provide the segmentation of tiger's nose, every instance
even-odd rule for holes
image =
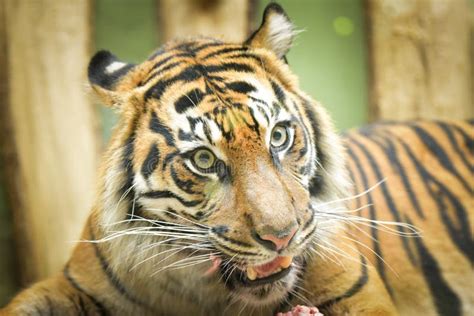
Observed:
[[[297,231],[297,227],[293,225],[293,228],[276,233],[264,234],[263,235],[257,234],[256,239],[258,242],[268,249],[276,251],[280,251],[287,247]]]

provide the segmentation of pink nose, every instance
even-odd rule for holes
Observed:
[[[261,239],[272,242],[275,246],[277,251],[278,251],[287,247],[290,241],[293,237],[297,231],[297,227],[294,227],[292,230],[287,233],[283,234],[279,234],[278,236],[274,234],[267,234],[260,236]]]

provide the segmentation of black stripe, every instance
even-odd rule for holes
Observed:
[[[224,235],[222,232],[214,228],[210,230],[219,238],[234,245],[235,245],[246,248],[253,248],[253,246],[247,243],[237,240],[230,238]]]
[[[181,197],[172,192],[166,190],[164,191],[151,191],[143,193],[142,195],[147,198],[157,199],[161,199],[170,198],[178,200],[181,204],[187,207],[193,207],[203,202],[202,200],[189,201],[185,200]]]
[[[371,154],[364,145],[354,138],[353,137],[349,137],[350,142],[355,145],[363,152],[371,167],[376,177],[376,182],[382,181],[384,178],[375,158]],[[386,182],[382,182],[380,186],[384,200],[387,205],[389,210],[393,217],[396,222],[403,222],[399,211],[393,200],[392,196],[388,190]],[[403,247],[411,263],[414,265],[416,264],[415,257],[410,248],[408,244],[408,239],[402,235],[406,231],[402,227],[397,225],[397,229],[400,233],[399,237]],[[383,145],[376,141],[372,140],[372,142],[378,145],[382,150],[385,153]],[[367,139],[370,141],[370,139],[366,138]]]
[[[271,81],[271,85],[274,93],[278,100],[280,104],[280,105],[284,106],[286,100],[286,96],[283,90],[280,86],[280,85],[275,82],[272,79]]]
[[[260,136],[260,125],[255,117],[254,111],[250,106],[249,108],[249,114],[252,119],[253,123],[247,122],[245,118],[243,118],[244,121],[250,129],[254,130],[257,135]]]
[[[163,94],[168,87],[175,83],[179,81],[191,82],[201,77],[207,77],[209,73],[213,73],[226,71],[249,72],[254,72],[254,69],[250,65],[239,63],[230,62],[217,65],[209,65],[205,66],[200,64],[190,66],[186,68],[181,72],[175,76],[167,80],[160,81],[158,82],[146,92],[144,97],[146,101],[150,98],[160,99]]]
[[[474,164],[469,163],[468,159],[464,151],[460,147],[458,142],[452,130],[456,130],[456,127],[452,125],[449,125],[443,122],[436,122],[439,126],[444,132],[448,138],[451,145],[466,167],[472,174],[474,171]],[[464,141],[467,147],[474,153],[474,138],[469,138],[468,134],[462,133],[460,135],[464,137]]]
[[[196,194],[196,193],[193,189],[193,188],[196,184],[194,181],[190,180],[181,180],[175,169],[173,165],[171,165],[170,170],[171,176],[176,186],[183,191],[189,194]]]
[[[188,42],[183,42],[179,43],[173,47],[171,48],[177,50],[184,51],[189,54],[192,54],[194,58],[195,56],[195,52],[193,48],[198,43],[194,41],[186,41]]]
[[[303,245],[307,240],[314,236],[314,234],[316,231],[318,227],[316,224],[311,231],[307,234],[306,235],[304,238],[300,240],[299,245]]]
[[[450,160],[447,154],[440,144],[427,132],[419,125],[412,124],[411,126],[414,130],[420,139],[423,144],[428,148],[430,152],[432,152],[434,157],[442,166],[453,174],[468,192],[472,190],[470,186],[466,181],[459,173],[454,166]]]
[[[97,243],[90,243],[94,249],[96,256],[99,260],[102,270],[109,280],[112,286],[125,298],[129,301],[147,310],[151,310],[151,308],[141,301],[133,296],[126,287],[122,284],[120,280],[110,268],[107,260],[101,252]],[[89,232],[92,240],[96,240],[94,232],[92,227],[89,227]]]
[[[134,140],[134,136],[135,132],[133,131],[131,136],[127,139],[123,148],[123,156],[122,167],[125,173],[125,178],[123,183],[119,190],[119,192],[123,198],[123,202],[128,204],[127,209],[131,209],[131,202],[133,197],[135,197],[135,191],[133,188],[133,184],[135,173],[134,175],[133,164]],[[127,218],[129,216],[127,213]]]
[[[201,57],[200,58],[200,59],[205,60],[210,58],[213,57],[224,54],[236,52],[244,52],[248,51],[248,47],[244,46],[240,46],[236,47],[228,47],[214,51],[208,54]]]
[[[370,227],[371,236],[373,240],[372,248],[376,255],[376,267],[380,276],[386,287],[390,295],[394,292],[388,282],[385,269],[385,265],[382,259],[383,255],[380,245],[378,237],[378,233],[377,224]],[[350,157],[354,163],[362,180],[364,188],[369,188],[368,180],[365,173],[361,163],[357,155],[352,151],[351,147],[347,147],[347,152]],[[370,191],[366,195],[369,208],[369,215],[371,220],[375,220],[377,218],[375,208],[373,204],[373,200]]]
[[[267,102],[263,100],[253,96],[250,96],[250,99],[267,107],[268,109],[269,107],[269,106]]]
[[[258,252],[253,252],[236,250],[229,247],[225,245],[218,243],[213,243],[213,245],[217,250],[230,253],[235,254],[249,256],[259,256],[262,255]]]
[[[309,207],[311,214],[310,219],[306,222],[304,226],[301,230],[301,232],[305,231],[313,222],[315,215],[315,211],[311,205],[310,203]]]
[[[328,300],[318,305],[318,307],[324,314],[324,310],[325,310],[338,303],[342,300],[349,298],[358,293],[367,283],[369,278],[365,258],[362,256],[360,257],[361,269],[360,275],[357,281],[345,292],[343,294],[336,297]]]
[[[180,97],[175,103],[175,108],[176,112],[180,113],[180,114],[185,112],[189,109],[198,106],[201,101],[202,101],[206,94],[204,93],[199,89],[193,89]]]
[[[158,82],[148,90],[146,92],[144,96],[145,101],[151,98],[160,99],[163,94],[168,87],[177,82],[180,81],[190,82],[195,80],[202,76],[202,65],[193,65],[186,68],[181,72],[175,76],[171,78],[166,80],[162,80]]]
[[[150,70],[150,72],[160,67],[172,59],[182,57],[193,57],[188,53],[180,53],[176,54],[173,54],[159,61],[155,64],[153,66]]]
[[[152,144],[152,145],[145,160],[142,165],[141,172],[144,178],[148,179],[151,174],[153,173],[157,166],[160,160],[160,153],[158,148],[156,144]]]
[[[395,138],[403,146],[409,157],[415,166],[416,171],[423,180],[422,182],[429,193],[433,201],[435,202],[442,221],[448,232],[448,236],[463,254],[472,262],[474,261],[474,244],[466,210],[462,204],[450,190],[441,182],[436,179],[423,165],[417,158],[406,143],[403,140],[392,134],[388,134],[388,137]],[[449,205],[446,202],[453,208],[456,216],[457,227],[448,214]]]
[[[133,184],[134,173],[133,168],[133,163],[132,159],[134,148],[134,137],[132,136],[127,139],[123,148],[123,154],[122,167],[125,171],[126,175],[124,176],[126,177],[124,182],[121,188],[120,189],[120,193],[124,193],[129,189],[130,189]]]
[[[431,294],[439,315],[461,315],[461,301],[445,281],[435,258],[431,254],[423,242],[421,238],[414,238],[414,242],[421,258],[421,269],[430,289]],[[411,221],[409,221],[410,225]]]
[[[356,195],[363,191],[358,185],[358,184],[355,178],[355,170],[352,169],[350,164],[347,164],[347,169],[349,177],[351,181],[353,191],[352,194],[355,195]],[[362,205],[361,199],[360,197],[355,199],[356,203],[356,208],[359,209]],[[359,210],[358,213],[359,217],[361,214],[362,210]]]
[[[165,139],[167,145],[175,147],[175,140],[172,134],[171,133],[170,129],[161,122],[154,111],[152,111],[151,114],[151,119],[149,125],[150,130],[158,134],[161,134]]]
[[[193,48],[193,52],[197,53],[201,51],[210,47],[221,46],[226,45],[223,42],[219,41],[215,41],[213,42],[209,42]]]
[[[208,142],[213,145],[214,145],[214,141],[212,140],[211,131],[211,130],[207,122],[203,120],[202,122],[203,128],[204,133]]]
[[[227,88],[233,91],[241,93],[246,94],[250,92],[256,91],[256,88],[252,85],[246,82],[242,81],[235,81],[237,82],[232,82],[226,85]]]
[[[183,64],[184,61],[178,61],[169,64],[150,75],[144,82],[141,82],[137,85],[140,86],[144,86],[154,79],[159,75],[162,74],[167,71]]]
[[[269,105],[264,101],[258,98],[256,98],[252,96],[248,96],[249,98],[257,103],[257,107],[259,111],[265,119],[268,125],[270,121],[270,120],[265,110],[262,106],[263,105],[268,108],[269,108]]]
[[[174,151],[176,152],[172,152],[166,155],[164,159],[163,158],[162,170],[165,170],[167,166],[174,158],[180,154],[178,151]]]
[[[465,147],[467,147],[468,151],[472,154],[474,154],[474,138],[472,135],[468,135],[468,133],[461,128],[457,126],[453,125],[452,127],[460,134],[462,135],[464,142]]]
[[[383,150],[396,174],[399,175],[403,183],[403,187],[406,191],[417,215],[424,219],[425,217],[424,213],[416,196],[413,190],[412,185],[406,172],[400,161],[395,145],[391,139],[386,137],[380,136],[386,144],[384,144],[372,138],[368,134],[364,134],[375,143]]]
[[[101,315],[105,316],[109,315],[103,304],[102,304],[94,297],[85,291],[74,278],[70,275],[69,268],[69,264],[67,264],[63,270],[63,274],[68,282],[70,283],[70,285],[82,294],[86,296],[94,305],[97,312]]]
[[[191,57],[189,53],[179,53],[177,54],[173,54],[159,61],[151,68],[149,72],[151,75],[144,81],[139,83],[138,86],[144,86],[159,74],[169,69],[171,65],[175,66],[181,64],[182,61],[175,61],[171,63],[162,69],[157,69],[162,66],[169,61],[180,57]]]
[[[264,57],[261,56],[257,54],[254,54],[249,52],[245,52],[243,53],[237,53],[230,55],[226,55],[224,58],[227,60],[231,60],[236,59],[236,61],[247,61],[251,60],[255,62],[256,62],[256,64],[262,67],[262,70],[268,72],[268,71],[265,67],[264,61]]]
[[[307,100],[301,97],[299,98],[303,101],[305,117],[306,116],[311,124],[310,128],[313,135],[314,145],[314,151],[316,155],[315,159],[321,163],[322,167],[318,167],[316,171],[314,176],[310,180],[310,184],[309,189],[311,196],[315,197],[322,193],[324,188],[324,179],[323,170],[320,169],[326,168],[327,164],[327,158],[325,154],[321,149],[321,145],[319,139],[322,137],[320,125],[318,121],[312,108],[312,104]]]
[[[77,315],[84,316],[88,315],[87,314],[87,310],[83,300],[82,295],[72,294],[65,294],[65,295],[69,301],[73,304]]]
[[[211,65],[203,66],[206,73],[208,72],[211,73],[229,71],[243,72],[250,73],[256,72],[255,71],[252,66],[245,64],[233,62],[227,62],[229,63],[225,63],[218,65]]]
[[[182,141],[186,141],[190,142],[193,141],[201,139],[198,137],[200,136],[195,135],[191,133],[186,133],[184,130],[180,129],[179,128],[178,135],[178,139]]]

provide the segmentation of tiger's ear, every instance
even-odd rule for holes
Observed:
[[[292,23],[282,7],[278,4],[273,2],[268,5],[267,6],[264,11],[262,23],[259,28],[255,31],[245,43],[250,46],[269,49],[275,53],[280,58],[284,58],[290,48],[296,33],[294,24]]]
[[[121,81],[136,65],[122,62],[118,58],[108,51],[103,50],[98,52],[94,55],[89,63],[88,70],[88,79],[93,89],[102,101],[109,106],[113,106],[121,103],[122,94],[118,92],[116,88]]]

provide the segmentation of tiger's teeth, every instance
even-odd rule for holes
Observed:
[[[247,271],[247,277],[248,279],[253,281],[254,280],[255,280],[257,276],[257,272],[251,267],[247,267],[246,273]]]
[[[289,267],[291,265],[293,257],[291,256],[283,256],[281,262],[280,261],[280,266],[284,268],[285,269]]]

